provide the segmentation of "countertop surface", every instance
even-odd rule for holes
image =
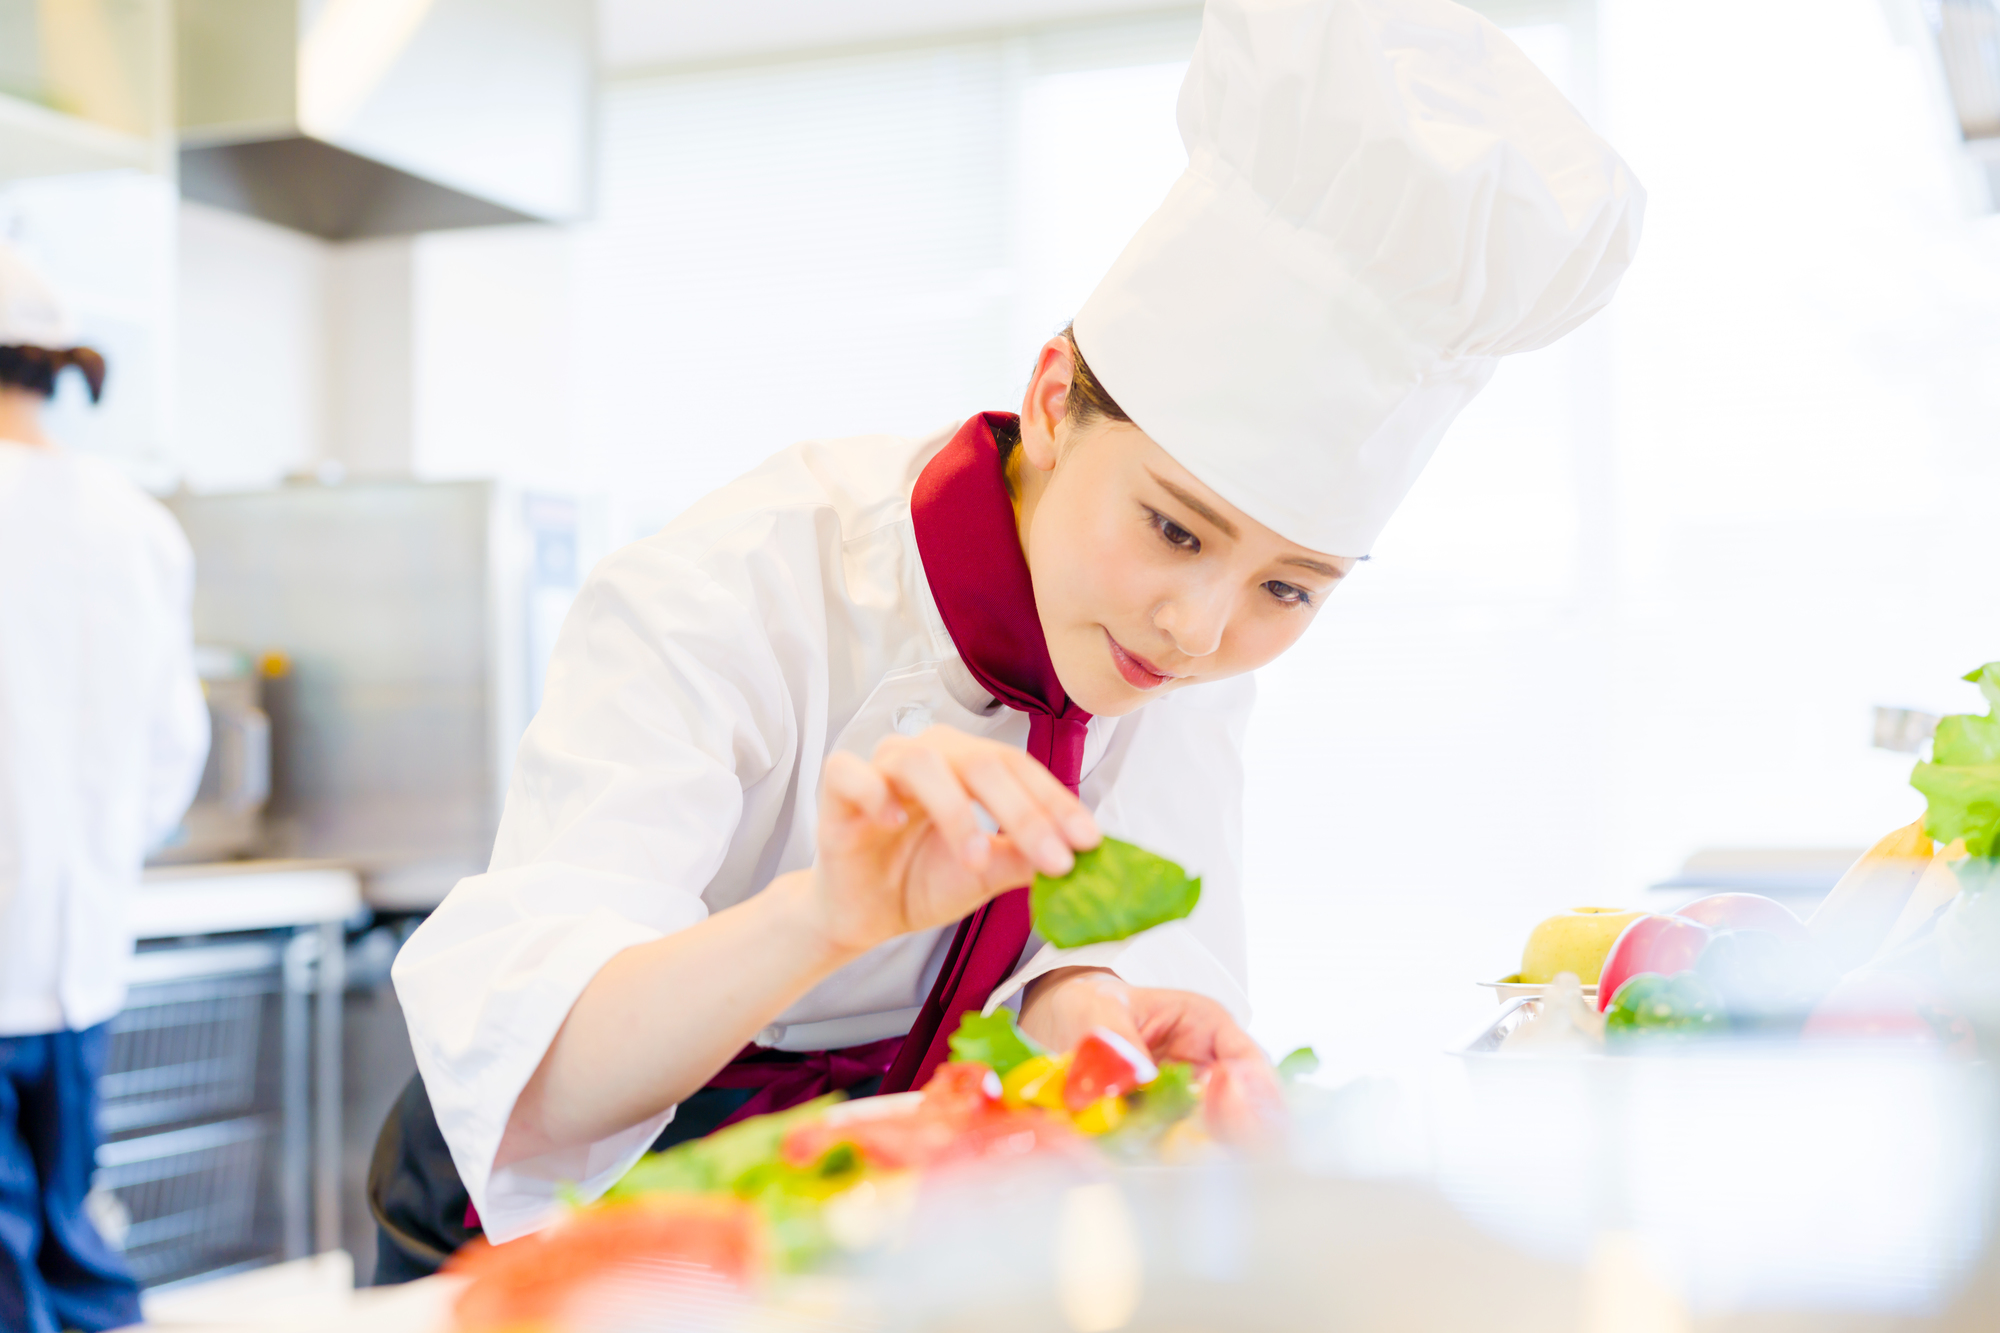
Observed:
[[[253,860],[150,868],[145,872],[140,890],[133,895],[130,920],[137,940],[252,930],[344,920],[364,907],[360,875],[351,867],[338,862],[289,860]]]
[[[145,1329],[171,1333],[215,1333],[220,1330],[284,1330],[288,1333],[442,1333],[450,1327],[450,1306],[461,1284],[455,1277],[434,1277],[400,1286],[354,1290],[352,1263],[344,1252],[334,1252],[201,1283],[149,1293],[144,1297]]]

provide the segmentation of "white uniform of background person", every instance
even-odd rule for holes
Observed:
[[[1075,317],[1075,347],[1134,425],[1222,499],[1285,540],[1338,557],[1365,556],[1451,421],[1507,354],[1551,343],[1607,303],[1636,246],[1644,195],[1617,155],[1495,26],[1442,0],[1210,0],[1178,110],[1190,167]],[[621,949],[694,922],[812,861],[819,769],[835,747],[867,754],[883,735],[933,722],[1019,742],[1028,724],[972,686],[933,605],[911,533],[909,489],[943,435],[918,444],[881,438],[798,446],[697,506],[663,533],[617,554],[593,573],[557,645],[543,709],[522,746],[491,873],[463,882],[403,951],[395,974],[436,1118],[491,1240],[502,1241],[536,1224],[559,1181],[578,1181],[586,1197],[610,1183],[666,1122],[663,1114],[596,1144],[488,1173],[517,1097],[592,974]],[[1160,697],[1114,724],[1092,720],[1080,794],[1106,831],[1161,850],[1204,876],[1197,914],[1095,957],[1129,982],[1205,993],[1242,1015],[1243,953],[1237,850],[1246,681],[1227,680]],[[830,1048],[902,1032],[926,992],[940,932],[887,943],[797,1002],[765,1036],[793,1049]]]
[[[199,782],[209,740],[208,715],[192,660],[190,609],[194,570],[190,545],[167,510],[106,462],[55,449],[0,440],[0,1036],[88,1027],[112,1017],[122,1006],[130,941],[125,912],[146,852],[176,827]],[[0,344],[68,345],[67,320],[28,329],[0,314]],[[18,260],[0,248],[0,304],[23,282]]]
[[[399,955],[394,975],[433,1108],[489,1238],[501,1241],[535,1226],[565,1183],[590,1196],[611,1184],[659,1134],[671,1111],[594,1145],[488,1171],[514,1102],[583,987],[617,951],[693,923],[814,860],[819,770],[834,748],[868,755],[885,735],[935,724],[1025,744],[1027,715],[998,705],[967,673],[936,610],[915,544],[907,496],[924,464],[952,435],[949,429],[923,440],[870,437],[798,445],[698,504],[660,534],[620,550],[593,571],[554,648],[545,703],[523,739],[490,872],[461,882]],[[1062,952],[1036,947],[996,1000],[1057,965],[1107,964],[1133,984],[1197,990],[1247,1019],[1240,889],[1241,740],[1254,687],[1247,678],[1186,689],[1125,718],[1092,718],[1080,793],[1107,832],[1161,851],[1203,876],[1203,897],[1193,917],[1125,942]],[[947,929],[900,937],[852,963],[805,995],[759,1037],[782,1050],[834,1049],[904,1033],[929,990],[952,932]]]
[[[196,790],[208,749],[208,716],[192,660],[190,613],[194,564],[188,544],[167,510],[106,463],[62,451],[41,436],[39,416],[51,364],[60,373],[79,356],[101,373],[95,352],[77,350],[75,332],[44,279],[6,246],[0,249],[0,520],[0,1237],[0,1327],[33,1329],[121,1327],[138,1319],[137,1285],[82,1212],[96,1148],[96,1082],[109,1048],[108,1023],[121,1008],[132,941],[126,914],[148,849],[175,827]]]

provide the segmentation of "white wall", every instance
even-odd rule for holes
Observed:
[[[182,202],[178,216],[179,307],[178,316],[179,427],[176,454],[183,483],[201,492],[273,486],[286,474],[306,469],[326,455],[330,430],[328,278],[332,247],[312,237],[206,205]]]
[[[180,441],[173,454],[184,485],[206,491],[265,487],[331,459],[349,476],[490,477],[547,489],[571,490],[588,481],[572,458],[574,404],[570,233],[536,226],[479,229],[337,244],[200,204],[182,203],[178,216]]]
[[[524,487],[570,492],[604,487],[607,480],[593,472],[593,459],[580,451],[579,397],[619,394],[621,387],[591,374],[601,350],[589,334],[574,325],[573,233],[557,227],[519,226],[434,233],[420,238],[414,250],[415,295],[411,355],[416,372],[411,420],[413,474],[426,478],[501,477]]]
[[[328,246],[326,336],[328,390],[326,455],[354,476],[410,476],[415,442],[413,414],[421,368],[415,360],[418,293],[418,240],[400,237],[349,242]]]

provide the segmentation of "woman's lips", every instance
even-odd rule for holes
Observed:
[[[1150,663],[1128,651],[1107,631],[1106,635],[1114,662],[1125,681],[1136,689],[1147,691],[1157,688],[1174,677],[1156,670]]]

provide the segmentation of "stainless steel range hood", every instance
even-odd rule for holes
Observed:
[[[574,220],[587,210],[594,60],[592,0],[179,0],[176,8],[182,194],[334,240],[509,222]]]

